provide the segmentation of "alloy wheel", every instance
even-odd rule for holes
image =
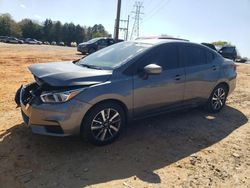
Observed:
[[[218,110],[223,107],[224,104],[226,99],[226,93],[224,89],[220,87],[219,88],[215,90],[212,98],[212,106],[214,110]]]
[[[108,108],[101,110],[93,119],[91,125],[91,131],[95,139],[102,141],[106,141],[111,139],[117,135],[120,129],[121,123],[121,117],[118,111],[112,108]]]

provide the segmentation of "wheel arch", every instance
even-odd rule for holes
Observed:
[[[106,103],[115,103],[122,107],[123,110],[125,114],[125,120],[127,124],[129,117],[129,111],[127,107],[121,100],[115,99],[106,99],[101,101],[100,101],[96,103],[90,108],[88,110],[85,114],[82,120],[81,127],[80,126],[80,131],[82,130],[84,121],[87,116],[91,111],[92,109],[101,104]]]
[[[228,92],[229,92],[230,88],[229,84],[227,82],[223,81],[221,82],[220,82],[213,88],[219,87],[217,86],[221,85],[225,86]]]

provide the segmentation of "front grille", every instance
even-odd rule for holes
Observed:
[[[31,104],[34,100],[34,99],[38,98],[37,95],[38,97],[41,93],[41,89],[37,83],[33,83],[26,86],[27,87],[22,88],[21,96],[21,100],[24,105],[29,104],[27,103]]]

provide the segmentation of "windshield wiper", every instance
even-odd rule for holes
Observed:
[[[84,64],[78,64],[78,65],[92,69],[103,70],[103,68],[101,67],[96,66],[92,65]]]

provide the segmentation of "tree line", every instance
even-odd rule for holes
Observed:
[[[11,36],[19,38],[34,38],[38,40],[51,42],[54,41],[59,42],[63,41],[66,45],[70,45],[71,42],[75,42],[80,43],[91,39],[97,37],[106,37],[111,35],[107,32],[102,24],[95,24],[93,27],[81,26],[79,24],[75,25],[74,23],[65,23],[63,24],[59,21],[53,21],[50,19],[46,19],[44,22],[40,23],[36,21],[29,19],[24,19],[19,22],[17,22],[12,18],[10,14],[0,14],[0,36]]]

